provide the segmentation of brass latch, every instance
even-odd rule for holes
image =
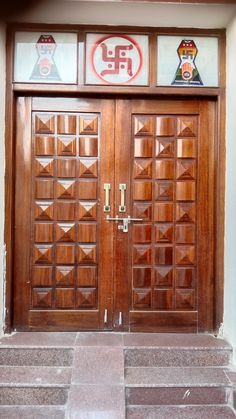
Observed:
[[[144,220],[140,218],[133,218],[130,216],[123,218],[119,217],[118,215],[115,217],[111,217],[108,215],[107,214],[106,220],[109,221],[113,221],[117,222],[117,223],[121,221],[122,223],[123,224],[118,224],[118,229],[121,230],[126,233],[127,232],[128,232],[129,225],[131,222],[132,221],[137,222],[141,222]]]

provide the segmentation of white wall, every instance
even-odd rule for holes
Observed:
[[[236,15],[227,28],[227,85],[227,96],[226,143],[226,190],[225,213],[225,284],[224,307],[224,335],[234,347],[234,360],[236,363],[236,51],[235,47],[236,43]]]
[[[0,336],[2,332],[3,318],[3,309],[4,311],[3,302],[3,278],[4,274],[3,269],[3,263],[4,241],[4,187],[5,165],[5,146],[4,148],[5,140],[5,77],[5,25],[0,22]]]

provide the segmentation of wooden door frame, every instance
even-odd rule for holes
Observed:
[[[96,86],[89,88],[72,89],[58,88],[55,95],[75,97],[101,97],[118,98],[125,94],[127,98],[148,98],[164,100],[168,98],[183,99],[207,99],[215,101],[217,120],[215,147],[215,182],[214,186],[215,194],[215,244],[214,261],[215,267],[214,296],[214,331],[216,335],[223,321],[224,276],[224,242],[225,168],[225,125],[226,109],[225,86],[225,31],[188,29],[162,28],[162,33],[175,34],[219,34],[219,47],[221,52],[220,69],[220,88],[185,88],[167,87],[146,88],[128,88],[108,89]],[[12,82],[13,64],[13,29],[17,25],[11,25],[7,38],[7,55],[6,66],[7,70],[6,95],[5,165],[5,216],[4,237],[6,249],[5,300],[4,333],[12,332],[13,310],[13,273],[14,255],[13,251],[14,235],[14,210],[15,204],[14,200],[15,178],[15,145],[14,140],[15,134],[16,100],[18,96],[26,96],[49,95],[50,85],[48,91],[31,85],[14,86]],[[117,27],[113,30],[139,32],[158,31],[158,28],[145,28]],[[111,28],[103,27],[93,27],[93,30],[111,30]],[[38,29],[44,25],[31,25],[31,29]],[[57,29],[65,29],[66,25],[57,25]],[[27,30],[27,24],[21,26]],[[44,24],[48,31],[50,26]],[[55,25],[50,25],[52,31]]]

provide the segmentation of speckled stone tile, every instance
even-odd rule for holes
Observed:
[[[225,350],[217,350],[219,349],[211,350],[208,349],[204,350],[197,350],[173,348],[167,348],[163,349],[157,348],[144,348],[129,348],[125,349],[125,366],[135,367],[140,366],[167,367],[174,366],[178,367],[183,366],[225,366],[229,364],[231,353],[231,351]]]
[[[232,384],[236,385],[236,370],[226,369],[225,368],[225,372],[227,376]]]
[[[124,387],[122,386],[84,385],[75,385],[70,388],[66,417],[68,419],[125,419],[125,398]]]
[[[78,347],[75,351],[75,355],[72,376],[72,383],[81,384],[96,384],[100,383],[105,384],[124,384],[124,368],[123,351],[121,348],[105,347]]]
[[[152,368],[148,367],[144,368],[140,367],[134,368],[126,368],[125,373],[125,384],[135,386],[159,386],[163,387],[168,386],[179,386],[183,387],[194,386],[200,387],[201,386],[205,387],[212,386],[229,386],[230,382],[223,369],[217,368],[202,367],[196,368],[187,367],[178,368],[174,367],[168,368]]]
[[[0,396],[0,405],[54,405],[63,405],[67,402],[68,388],[54,387],[6,387],[1,387]]]
[[[42,419],[46,418],[51,419],[65,419],[65,408],[60,407],[44,406],[0,406],[0,418],[3,419]]]
[[[6,348],[0,348],[0,365],[23,366],[70,366],[73,361],[73,349],[57,348]]]
[[[71,375],[72,369],[65,367],[44,367],[40,366],[36,367],[16,366],[0,366],[0,386],[6,384],[17,384],[38,385],[53,384],[57,385],[64,384],[70,384],[71,379]]]
[[[194,405],[217,404],[227,404],[230,390],[223,387],[192,387],[165,387],[163,388],[159,387],[153,388],[155,387],[146,388],[148,387],[143,387],[126,388],[126,397],[127,405]]]
[[[110,347],[111,346],[119,347],[123,346],[123,334],[119,333],[109,333],[111,332],[103,333],[104,332],[98,333],[93,332],[91,333],[78,333],[75,344],[78,346],[97,346],[101,347],[106,346]]]
[[[210,419],[208,418],[217,419],[230,419],[235,418],[235,414],[229,407],[221,406],[183,406],[174,407],[166,406],[161,407],[141,407],[143,408],[129,407],[127,410],[127,419]]]
[[[200,334],[180,334],[146,333],[129,333],[124,335],[124,345],[130,347],[134,346],[143,347],[141,346],[150,347],[168,347],[191,348],[195,350],[202,349],[220,348],[227,349],[231,349],[231,347],[225,340],[216,338],[212,335]]]
[[[23,346],[50,347],[54,346],[55,347],[72,347],[75,342],[77,333],[71,332],[16,332],[18,333],[13,333],[0,339],[0,346]]]

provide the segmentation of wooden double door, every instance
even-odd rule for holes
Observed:
[[[15,166],[14,269],[14,328],[18,330],[100,330],[178,332],[212,331],[213,325],[214,253],[214,174],[215,102],[203,100],[150,100],[42,98],[19,97],[17,101]]]

